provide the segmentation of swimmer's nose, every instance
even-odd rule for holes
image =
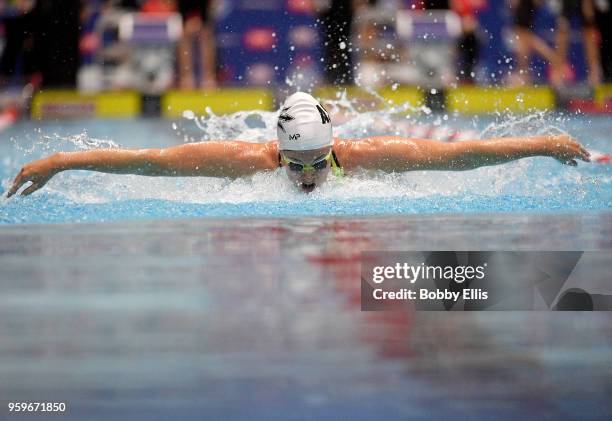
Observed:
[[[315,175],[313,171],[309,171],[307,172],[303,172],[301,178],[300,176],[300,181],[304,183],[310,183],[314,182],[315,178]]]

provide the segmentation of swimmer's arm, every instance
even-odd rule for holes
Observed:
[[[15,179],[7,195],[9,197],[16,193],[22,185],[31,180],[32,184],[21,193],[27,195],[39,189],[58,172],[69,170],[88,170],[109,173],[154,176],[183,176],[236,177],[247,176],[259,171],[270,170],[278,168],[277,147],[275,141],[261,144],[237,141],[210,141],[199,143],[191,143],[160,149],[101,149],[72,152],[61,152],[25,165]]]
[[[395,137],[375,137],[351,142],[350,146],[346,147],[345,158],[339,160],[347,167],[374,169],[392,172],[400,172],[414,170],[469,170],[483,166],[496,165],[527,157],[538,156],[550,156],[567,165],[577,165],[575,158],[589,162],[589,153],[577,141],[566,135],[558,136],[542,136],[464,141],[451,143],[432,140],[399,138]]]

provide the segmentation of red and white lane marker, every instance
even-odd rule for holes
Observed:
[[[598,151],[590,150],[589,152],[591,155],[591,162],[603,164],[612,164],[612,154],[603,153]]]

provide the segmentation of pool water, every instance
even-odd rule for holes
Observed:
[[[242,419],[246,420],[497,419],[610,419],[612,415],[612,313],[494,312],[466,313],[439,313],[410,311],[360,312],[360,251],[365,250],[588,250],[612,248],[612,219],[609,214],[551,215],[444,215],[354,218],[252,219],[209,219],[68,224],[7,225],[0,229],[0,380],[0,419],[21,419],[3,412],[7,401],[66,401],[70,412],[60,419],[85,420]],[[584,271],[586,278],[606,279],[607,273]],[[598,267],[609,268],[612,258]]]
[[[282,170],[237,180],[206,178],[175,178],[104,174],[81,171],[64,172],[54,177],[43,189],[26,198],[0,199],[0,224],[165,219],[210,217],[292,217],[338,215],[352,216],[451,213],[542,212],[598,212],[610,210],[612,203],[612,165],[580,163],[576,168],[562,165],[553,159],[539,157],[526,159],[503,165],[462,172],[412,172],[401,174],[359,174],[341,179],[333,178],[310,195],[303,194],[290,184]],[[158,120],[94,120],[63,122],[23,122],[5,131],[0,148],[0,170],[1,190],[7,191],[12,179],[24,163],[55,151],[118,146],[130,148],[161,147],[203,139],[235,139],[262,141],[275,138],[275,113],[253,112],[202,118],[187,118],[176,121]],[[612,153],[609,132],[612,123],[609,117],[568,116],[535,114],[528,116],[499,116],[495,118],[464,118],[433,115],[409,118],[408,123],[422,123],[475,130],[484,137],[568,132],[586,145],[589,150]],[[387,114],[365,113],[336,127],[335,134],[342,137],[357,137],[385,132],[372,129],[380,119],[398,118]]]
[[[404,311],[360,312],[360,253],[369,250],[612,250],[612,165],[582,164],[573,169],[546,158],[531,158],[505,165],[464,172],[423,172],[349,177],[331,181],[309,196],[295,191],[280,171],[237,181],[203,178],[155,178],[76,172],[62,173],[34,195],[0,200],[0,368],[0,419],[23,419],[5,411],[8,400],[66,402],[69,409],[60,419],[91,420],[242,419],[246,420],[495,419],[612,419],[612,312],[579,313],[527,312],[443,313]],[[191,117],[177,121],[155,120],[40,122],[20,123],[2,135],[0,177],[3,191],[23,163],[56,150],[98,147],[160,147],[203,138],[239,138],[256,141],[274,138],[274,113],[248,113],[197,120]],[[566,130],[594,150],[611,153],[609,118],[565,117],[554,115],[476,119],[429,115],[416,118],[420,122],[474,130],[485,136],[533,134]],[[336,135],[352,137],[375,132],[371,113],[338,126]],[[595,269],[585,266],[576,278],[606,283],[611,256]]]

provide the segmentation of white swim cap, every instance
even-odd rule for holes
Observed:
[[[333,145],[331,120],[327,112],[317,100],[307,93],[297,92],[288,97],[283,105],[281,112],[278,118],[277,131],[280,150],[296,150],[300,151],[317,149]]]

